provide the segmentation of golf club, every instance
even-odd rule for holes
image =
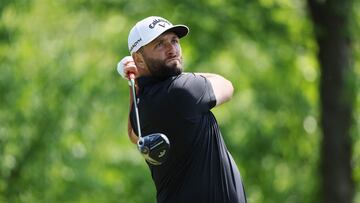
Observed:
[[[169,139],[164,134],[160,133],[155,133],[147,135],[143,137],[142,138],[141,131],[140,120],[138,110],[136,97],[135,84],[135,75],[133,74],[129,74],[130,81],[134,107],[137,127],[137,132],[139,139],[137,143],[137,145],[138,149],[147,161],[149,163],[153,165],[160,165],[166,161],[169,153],[170,145]]]

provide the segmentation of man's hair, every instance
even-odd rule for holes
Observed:
[[[140,54],[144,55],[144,46],[140,47],[136,52],[136,53],[140,53]]]

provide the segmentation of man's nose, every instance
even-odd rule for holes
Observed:
[[[166,45],[167,54],[170,55],[176,55],[177,51],[178,48],[176,44],[170,42],[169,41]]]

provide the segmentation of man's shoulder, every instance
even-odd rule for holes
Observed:
[[[168,93],[177,95],[177,96],[181,95],[186,96],[192,96],[196,95],[200,96],[204,94],[205,93],[203,92],[208,90],[208,85],[205,77],[192,73],[183,73],[181,74],[173,77],[170,82],[168,86],[167,91]]]
[[[192,73],[183,73],[176,76],[174,76],[168,79],[166,86],[167,86],[166,89],[167,93],[172,96],[176,95],[177,96],[181,95],[188,94],[194,83],[194,74]]]
[[[174,87],[182,87],[180,88],[186,87],[193,84],[197,79],[200,79],[193,73],[182,73],[178,75],[173,77],[171,80],[171,85]]]
[[[176,76],[174,76],[175,81],[176,80],[181,80],[179,81],[193,78],[195,78],[196,75],[195,74],[190,72],[185,72],[187,73],[182,73]]]

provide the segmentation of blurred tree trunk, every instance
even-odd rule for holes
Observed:
[[[320,87],[321,115],[321,122],[323,135],[321,157],[321,182],[322,202],[327,203],[351,203],[353,198],[354,184],[352,179],[351,156],[351,139],[350,132],[352,121],[353,104],[355,97],[352,61],[351,36],[349,29],[352,0],[308,0],[308,5],[313,23],[319,50],[318,51],[318,58],[321,70]]]

